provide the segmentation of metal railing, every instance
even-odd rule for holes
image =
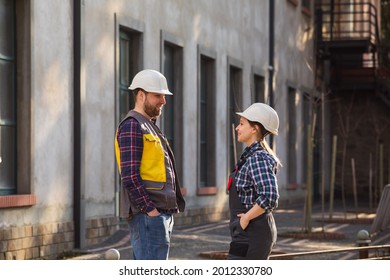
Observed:
[[[269,259],[298,259],[302,258],[307,259],[316,254],[318,259],[324,259],[324,256],[329,255],[333,255],[341,253],[345,253],[358,252],[356,259],[379,259],[390,258],[390,245],[376,245],[374,246],[367,246],[336,249],[322,250],[305,252],[289,253],[283,254],[279,254],[271,255]],[[374,250],[376,253],[375,255],[370,257],[369,252]],[[337,259],[335,258],[326,258],[329,259]]]
[[[353,40],[359,40],[363,39],[368,40],[374,45],[379,44],[379,31],[377,17],[377,8],[371,3],[362,1],[360,2],[339,2],[329,0],[327,1],[320,1],[316,8],[317,12],[318,30],[319,41]]]
[[[390,46],[381,44],[378,20],[378,14],[376,6],[371,3],[364,1],[355,2],[351,3],[347,2],[338,2],[331,0],[323,0],[317,2],[316,10],[317,32],[317,40],[320,42],[329,42],[361,40],[368,40],[372,47],[371,53],[367,53],[362,59],[360,67],[369,68],[376,68],[380,66],[390,67]],[[357,66],[352,64],[357,64],[356,59],[343,61],[350,66]]]

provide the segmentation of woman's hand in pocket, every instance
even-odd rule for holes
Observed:
[[[240,218],[240,225],[244,231],[246,229],[250,221],[247,216],[248,215],[246,215],[243,213],[239,214],[236,216]]]

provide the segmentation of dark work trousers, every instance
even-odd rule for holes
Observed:
[[[230,188],[229,195],[230,221],[230,231],[232,239],[229,251],[228,259],[233,260],[267,260],[276,241],[277,233],[275,222],[272,213],[265,213],[251,220],[246,229],[244,231],[240,224],[240,219],[236,214],[248,212],[247,210],[241,202],[238,196],[233,173],[233,180]]]

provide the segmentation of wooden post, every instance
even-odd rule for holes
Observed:
[[[335,174],[336,167],[337,149],[337,135],[334,135],[333,137],[332,154],[331,173],[330,192],[329,205],[329,219],[332,219],[333,213],[334,194]]]
[[[370,153],[369,162],[369,209],[372,210],[373,208],[373,198],[372,181],[373,175],[372,158],[372,153]]]
[[[312,147],[313,147],[311,131],[311,126],[309,125],[307,129],[308,129],[308,140],[307,138],[308,144],[307,163],[308,167],[307,174],[307,186],[306,190],[305,217],[305,226],[308,233],[311,233],[312,229],[312,220],[311,222],[312,216],[312,186],[313,182],[312,178],[313,162],[313,151]]]
[[[351,161],[352,168],[353,190],[354,199],[355,207],[356,218],[358,218],[358,208],[357,191],[356,180],[355,163],[354,158],[352,158]]]
[[[383,191],[384,185],[384,163],[383,165],[384,159],[384,144],[381,142],[379,145],[379,197],[381,196]]]

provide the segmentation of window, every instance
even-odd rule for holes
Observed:
[[[253,72],[253,77],[252,96],[252,103],[257,103],[259,102],[264,103],[265,101],[265,81],[264,77],[258,74],[254,73]]]
[[[308,16],[312,15],[311,14],[311,0],[302,0],[302,12]]]
[[[228,155],[229,155],[228,162],[229,171],[233,170],[241,151],[242,145],[237,143],[236,138],[235,128],[238,123],[238,117],[235,112],[242,112],[243,109],[242,104],[243,93],[242,92],[242,65],[238,62],[231,58],[228,58],[228,81],[229,85],[228,92],[229,107],[228,110],[228,146],[229,150]]]
[[[296,169],[297,163],[297,123],[296,125],[297,117],[296,113],[297,109],[298,96],[295,89],[291,87],[288,87],[288,183],[289,183],[288,187],[291,189],[295,189],[297,186],[297,173]]]
[[[163,110],[161,121],[161,127],[168,140],[171,147],[174,153],[176,161],[176,165],[179,178],[183,178],[183,117],[183,48],[180,46],[182,42],[172,35],[162,31],[162,65],[163,73],[167,80],[168,87],[173,94],[172,96],[168,95],[166,97],[166,103]]]
[[[16,151],[16,100],[17,96],[16,89],[16,48],[15,44],[16,38],[16,25],[15,20],[16,10],[14,1],[7,0],[0,2],[0,90],[0,195],[11,194],[16,193],[16,162],[17,158]]]
[[[119,31],[120,32],[119,55],[119,107],[120,121],[127,115],[128,111],[134,107],[134,101],[133,96],[128,88],[133,78],[137,72],[141,70],[142,61],[141,60],[142,54],[141,50],[142,46],[142,33],[123,27],[121,27]]]
[[[199,114],[198,119],[199,125],[198,129],[199,133],[198,140],[198,152],[199,160],[198,169],[199,183],[198,194],[212,194],[216,193],[216,180],[215,176],[216,170],[216,138],[215,134],[216,128],[215,118],[216,102],[215,84],[216,76],[216,64],[215,60],[216,54],[213,52],[199,47],[198,50],[199,63],[198,82],[198,102]],[[201,188],[206,186],[209,190],[205,191]]]
[[[127,115],[128,111],[134,108],[134,97],[130,90],[128,89],[134,76],[143,68],[143,35],[145,28],[143,23],[123,15],[114,14],[114,17],[116,29],[115,34],[116,42],[115,55],[116,67],[115,78],[116,89],[115,104],[116,102],[115,117],[117,126],[123,118]],[[119,172],[116,172],[117,175],[115,179],[116,181],[115,187],[116,197],[116,212],[119,216],[120,186],[120,179]],[[117,168],[116,163],[114,168]]]
[[[31,126],[31,83],[30,76],[31,62],[30,1],[20,1],[4,0],[0,2],[0,159],[0,208],[35,205],[36,201],[35,195],[31,193],[31,134],[30,130]]]

